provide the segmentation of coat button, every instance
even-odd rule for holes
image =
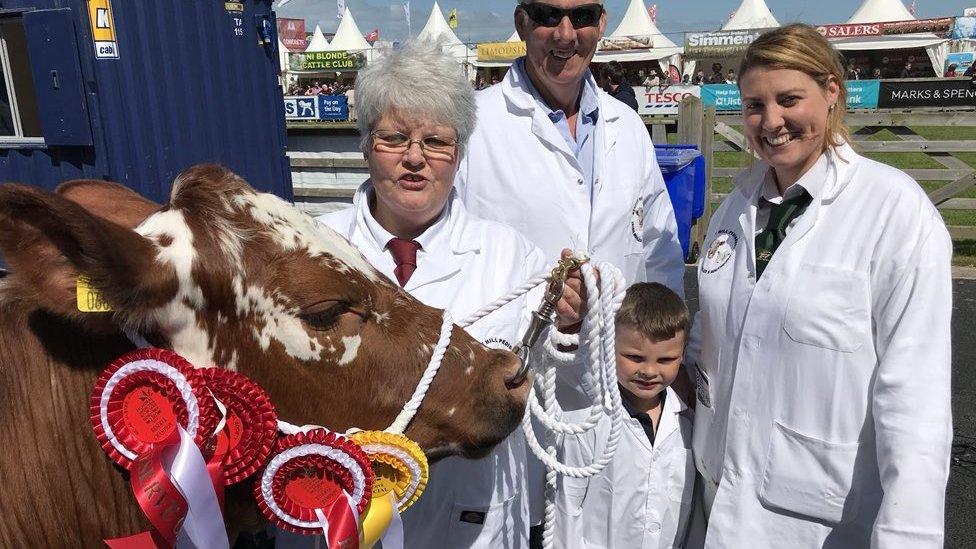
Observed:
[[[661,529],[661,528],[660,524],[655,522],[656,523],[650,523],[648,526],[648,531],[653,534],[658,533]]]
[[[584,181],[581,178],[577,180],[577,184],[579,185],[583,185]]]

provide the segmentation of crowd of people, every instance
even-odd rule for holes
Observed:
[[[308,84],[292,83],[287,87],[285,95],[291,96],[306,95],[310,96],[315,95],[343,95],[347,92],[354,89],[356,82],[341,82],[337,81],[325,82],[321,82],[316,80]]]
[[[733,180],[739,192],[730,193],[710,220],[697,270],[698,311],[693,319],[683,300],[685,271],[674,214],[647,130],[636,112],[611,96],[627,80],[617,66],[595,75],[588,69],[608,18],[603,5],[567,0],[559,8],[536,2],[518,3],[513,17],[527,50],[502,80],[476,93],[453,61],[430,45],[411,43],[363,69],[356,84],[362,149],[370,172],[349,209],[319,218],[358,247],[375,267],[422,301],[462,318],[574,249],[618,267],[631,285],[616,316],[616,369],[621,409],[605,411],[592,431],[556,437],[557,456],[569,465],[586,464],[606,446],[612,412],[621,420],[617,451],[606,467],[590,478],[561,477],[556,487],[552,537],[543,536],[544,469],[526,448],[525,434],[516,431],[482,459],[446,458],[432,465],[425,495],[401,517],[406,548],[644,547],[942,547],[951,434],[950,395],[951,241],[938,212],[911,176],[857,154],[845,124],[846,70],[832,46],[812,26],[793,24],[767,32],[751,43],[737,74],[716,63],[709,78],[737,84],[742,94],[742,129],[759,161]],[[512,347],[541,299],[531,293],[468,328],[472,336],[490,346]],[[587,380],[588,359],[580,356],[557,369],[555,395],[567,419],[587,419],[595,390]],[[556,307],[556,331],[579,334],[588,296],[580,274],[574,270]],[[535,350],[543,364],[551,351]]]

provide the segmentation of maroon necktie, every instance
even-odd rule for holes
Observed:
[[[417,267],[416,259],[417,251],[420,246],[416,241],[398,238],[393,238],[388,242],[387,246],[390,251],[396,265],[394,272],[401,287],[404,287]]]

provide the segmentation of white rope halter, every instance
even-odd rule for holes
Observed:
[[[614,319],[624,296],[626,285],[621,272],[610,263],[602,262],[598,266],[601,275],[598,287],[593,266],[585,264],[580,268],[587,291],[587,312],[581,330],[587,337],[569,336],[551,329],[543,347],[551,360],[543,360],[541,371],[536,367],[535,382],[530,390],[527,409],[521,424],[529,448],[547,468],[545,518],[543,547],[552,548],[557,473],[576,478],[584,478],[596,475],[612,460],[620,437],[620,393],[616,380]],[[589,371],[585,373],[585,389],[594,403],[589,409],[589,417],[581,423],[569,423],[562,420],[562,411],[555,397],[557,363],[567,363],[576,360],[576,354],[559,351],[557,345],[576,345],[579,352],[588,357]],[[578,434],[595,429],[603,414],[610,416],[610,432],[602,453],[589,464],[571,467],[557,461],[553,433]],[[440,366],[450,340],[453,325],[450,315],[445,311],[439,339],[430,361],[414,393],[387,431],[402,434],[418,410]],[[459,323],[462,329],[528,292],[549,279],[549,274],[555,265],[550,265],[539,275],[528,280],[509,293],[483,307]],[[550,433],[544,449],[532,427],[530,416],[535,416]],[[543,393],[541,405],[537,389]]]
[[[602,262],[597,266],[601,275],[598,287],[593,266],[583,263],[581,271],[587,291],[587,312],[580,331],[587,336],[561,334],[556,330],[550,330],[543,346],[547,360],[538,361],[541,365],[535,368],[535,380],[529,394],[527,410],[522,420],[522,426],[529,448],[547,468],[546,485],[545,526],[542,545],[547,549],[553,547],[553,526],[555,515],[555,496],[557,473],[580,479],[598,474],[613,458],[620,437],[620,394],[616,378],[614,317],[622,302],[626,286],[621,272],[610,263]],[[589,417],[581,423],[569,423],[562,420],[563,412],[555,397],[557,363],[572,363],[580,353],[588,358],[589,369],[584,374],[584,388],[594,404],[589,408]],[[605,413],[611,418],[610,433],[602,454],[586,465],[571,467],[557,461],[553,433],[580,434],[594,429]],[[418,411],[429,388],[439,370],[450,342],[454,321],[445,309],[439,337],[428,364],[413,394],[386,431],[402,435]],[[485,306],[457,324],[463,329],[549,280],[555,264],[551,264],[541,273]],[[288,435],[320,427],[316,425],[298,426],[279,420],[278,429]],[[537,437],[531,423],[532,415],[549,431],[544,449]],[[148,342],[137,333],[126,330],[126,335],[139,347],[149,346]],[[577,345],[577,353],[568,353],[557,350],[558,345]],[[543,395],[540,404],[539,391]]]

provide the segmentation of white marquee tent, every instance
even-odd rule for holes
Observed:
[[[420,41],[429,41],[437,44],[447,53],[462,63],[475,58],[476,54],[468,49],[466,45],[461,42],[448,24],[436,0],[435,1],[432,10],[425,25],[416,38]]]
[[[593,62],[601,62],[618,61],[623,62],[658,60],[665,71],[668,64],[673,63],[677,65],[681,62],[678,57],[684,50],[678,46],[664,35],[660,31],[652,20],[642,0],[631,0],[621,22],[609,36],[610,39],[622,39],[629,38],[650,39],[651,48],[625,51],[603,50],[598,50],[594,57]]]
[[[936,72],[941,76],[941,70],[949,51],[948,41],[931,33],[917,33],[915,34],[856,37],[832,40],[832,44],[838,49],[848,51],[883,50],[915,48],[924,48]],[[847,23],[854,24],[875,23],[912,20],[916,19],[899,0],[864,0]]]
[[[722,30],[740,30],[770,28],[779,27],[780,24],[770,11],[764,0],[743,0],[729,20],[722,28]]]
[[[308,43],[304,51],[309,52],[318,52],[325,51],[329,44],[328,40],[325,37],[319,25],[316,25],[312,38]]]
[[[328,44],[324,51],[358,51],[365,50],[368,52],[372,48],[365,38],[352,16],[348,7],[346,7],[342,18],[334,36],[332,41]]]

